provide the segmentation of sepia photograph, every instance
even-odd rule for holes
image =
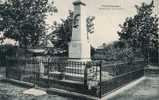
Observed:
[[[0,0],[0,100],[159,100],[159,0]]]

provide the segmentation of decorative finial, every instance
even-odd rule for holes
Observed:
[[[72,3],[75,5],[82,5],[86,6],[86,4],[80,0],[76,0]]]

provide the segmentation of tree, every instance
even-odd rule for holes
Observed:
[[[121,29],[122,30],[118,32],[119,37],[120,35],[120,40],[123,40],[127,42],[133,49],[134,50],[138,48],[140,48],[142,51],[146,59],[150,50],[151,49],[155,49],[157,53],[158,49],[158,45],[159,47],[158,40],[158,18],[155,16],[153,16],[153,12],[154,4],[153,4],[154,2],[152,0],[151,4],[142,3],[142,5],[140,6],[136,6],[137,12],[137,14],[133,17],[126,18],[126,19],[123,25],[120,25]]]
[[[53,27],[54,29],[48,36],[51,41],[54,45],[54,47],[55,47],[57,51],[64,53],[67,55],[68,53],[68,45],[71,40],[72,32],[73,15],[73,14],[73,13],[70,9],[69,14],[65,19],[61,19],[62,24],[61,22],[60,24],[56,22],[55,21]]]
[[[45,40],[45,35],[47,28],[46,29],[47,23],[46,25],[45,19],[46,19],[48,14],[52,13],[57,11],[55,7],[51,4],[53,4],[53,2],[49,2],[49,0],[8,0],[3,3],[0,3],[0,31],[5,37],[15,39],[13,40],[18,41],[20,47],[27,48],[35,48],[40,46],[40,45],[44,38]]]
[[[61,52],[68,56],[68,52],[69,42],[71,41],[73,21],[73,13],[70,9],[69,11],[69,15],[64,19],[61,19],[61,22],[63,22],[59,24],[56,22],[55,21],[53,27],[54,29],[52,33],[48,35],[49,39],[51,40],[54,45],[57,51],[58,50],[60,52]],[[91,45],[91,52],[92,50],[91,54],[94,54],[94,50],[95,50]],[[91,22],[90,20],[91,24],[94,19],[94,17],[87,17],[90,18]],[[91,30],[91,32],[93,31],[92,26],[89,26]]]
[[[62,23],[63,24],[58,24],[58,26],[55,22],[55,26],[56,28],[54,32],[53,30],[53,34],[57,35],[56,36],[56,37],[52,39],[52,41],[55,47],[58,48],[63,51],[67,53],[66,54],[68,53],[68,45],[71,40],[72,33],[72,29],[73,17],[73,12],[71,11],[69,11],[69,16],[65,19],[61,19]]]
[[[97,52],[94,54],[94,58],[97,59],[102,59],[108,61],[112,61],[110,62],[115,61],[119,61],[130,62],[134,60],[134,57],[135,55],[132,49],[132,48],[127,46],[127,43],[126,43],[122,41],[113,41],[115,42],[106,45],[105,42],[100,48],[96,48],[98,49],[94,52]]]

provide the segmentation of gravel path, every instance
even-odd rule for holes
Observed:
[[[152,78],[146,78],[145,80],[138,84],[134,87],[121,93],[114,97],[108,100],[159,100],[159,77],[154,77]]]

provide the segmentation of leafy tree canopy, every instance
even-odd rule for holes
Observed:
[[[53,39],[56,41],[53,41],[53,42],[55,46],[55,47],[60,48],[64,50],[68,50],[68,43],[71,41],[72,31],[73,15],[73,12],[71,11],[69,11],[69,14],[66,19],[61,19],[62,23],[63,24],[54,24],[56,28],[54,32],[53,30],[53,33],[56,34],[56,39]]]
[[[93,57],[93,59],[101,60],[102,59],[110,62],[111,60],[111,62],[118,61],[130,62],[137,58],[137,56],[133,51],[132,47],[129,47],[126,42],[122,41],[114,41],[113,43],[106,45],[107,44],[103,44],[100,48],[96,49],[95,53]]]
[[[45,37],[46,29],[47,23],[46,25],[45,19],[46,19],[48,14],[52,13],[57,11],[55,7],[53,6],[53,2],[49,2],[49,0],[8,0],[3,3],[0,3],[0,32],[4,34],[5,37],[11,38],[19,42],[19,46],[25,48],[32,48],[39,47],[41,43]]]
[[[69,15],[65,18],[61,19],[61,22],[63,23],[60,23],[54,22],[53,29],[52,33],[47,36],[51,41],[54,45],[57,51],[62,52],[60,53],[64,53],[64,55],[68,56],[68,51],[69,43],[71,40],[72,32],[73,16],[73,11],[69,10]],[[93,55],[95,50],[91,45],[91,52],[92,50],[91,54]]]
[[[130,44],[129,45],[135,49],[136,48],[141,48],[141,49],[145,56],[147,56],[148,52],[146,51],[151,48],[151,49],[155,49],[156,51],[157,52],[159,44],[158,39],[158,19],[157,17],[153,15],[154,2],[152,0],[151,4],[142,3],[142,5],[140,6],[136,6],[137,12],[137,14],[136,15],[132,17],[126,18],[125,23],[124,21],[123,25],[120,25],[121,29],[122,30],[118,32],[119,37],[120,35],[120,40],[123,40]]]

